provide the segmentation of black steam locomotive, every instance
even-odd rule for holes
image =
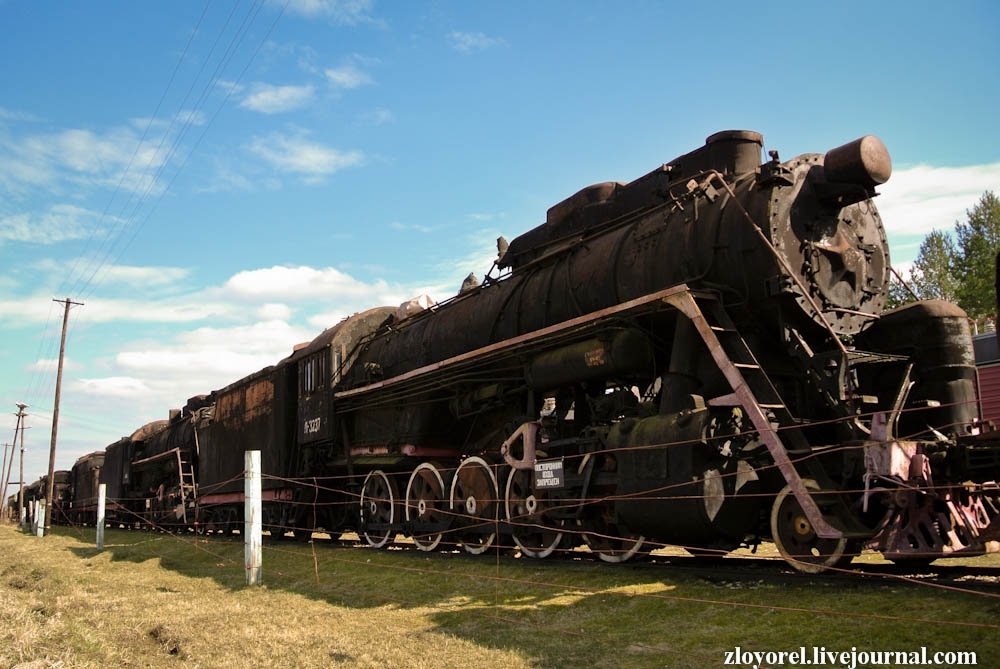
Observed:
[[[275,535],[356,532],[371,546],[382,547],[404,534],[422,551],[457,545],[474,554],[512,541],[524,556],[539,558],[584,544],[604,561],[623,562],[651,546],[673,543],[696,553],[724,552],[770,539],[795,568],[815,572],[843,563],[867,546],[894,560],[924,560],[1000,550],[995,522],[1000,442],[979,419],[971,339],[965,313],[947,302],[918,302],[883,314],[890,272],[887,238],[872,199],[892,172],[888,152],[872,135],[823,153],[761,162],[763,139],[757,132],[726,131],[708,137],[706,144],[629,183],[602,183],[586,188],[549,209],[545,223],[505,244],[486,278],[446,302],[415,310],[378,308],[347,318],[275,365],[189,403],[171,416],[107,447],[99,480],[107,484],[111,520],[227,531],[242,522],[243,451],[261,450],[266,524]]]

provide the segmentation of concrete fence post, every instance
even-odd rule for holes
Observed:
[[[36,501],[35,525],[34,529],[36,537],[43,537],[44,535],[47,506],[47,502],[44,498]]]
[[[97,519],[96,522],[96,548],[103,551],[104,545],[105,521],[106,497],[106,484],[99,484],[98,489]]]
[[[245,541],[246,585],[262,585],[262,492],[260,462],[260,451],[245,451],[245,525],[244,529]]]

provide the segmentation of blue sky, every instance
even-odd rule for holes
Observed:
[[[318,0],[177,2],[0,2],[0,354],[0,443],[13,440],[15,402],[27,402],[26,480],[46,472],[62,309],[53,297],[85,303],[71,311],[60,416],[57,467],[61,469],[187,401],[273,363],[347,314],[426,293],[441,300],[456,292],[466,274],[488,270],[499,234],[509,239],[544,221],[546,208],[593,182],[635,179],[724,129],[756,129],[783,158],[825,150],[870,133],[882,138],[894,159],[894,174],[877,201],[888,231],[894,264],[905,267],[930,229],[949,229],[988,189],[1000,190],[1000,145],[997,128],[1000,7],[994,2],[686,3],[664,2],[395,2]]]

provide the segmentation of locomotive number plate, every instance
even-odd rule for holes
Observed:
[[[534,487],[540,489],[558,489],[563,487],[564,483],[564,472],[562,460],[554,461],[536,462],[534,465],[534,472],[535,478]]]
[[[303,426],[303,431],[305,435],[313,434],[319,432],[321,427],[321,417],[305,420]]]

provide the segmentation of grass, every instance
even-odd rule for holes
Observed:
[[[246,587],[241,542],[109,530],[103,553],[93,547],[93,530],[58,529],[42,540],[0,524],[0,667],[243,667],[247,666],[330,667],[722,667],[726,649],[789,650],[820,645],[827,649],[976,651],[983,666],[1000,651],[1000,600],[995,595],[955,592],[895,579],[868,583],[802,577],[778,586],[750,576],[736,580],[700,576],[659,564],[607,565],[588,561],[551,563],[493,556],[431,555],[288,542],[264,546],[264,587]],[[976,564],[1000,565],[996,558],[978,558]]]

